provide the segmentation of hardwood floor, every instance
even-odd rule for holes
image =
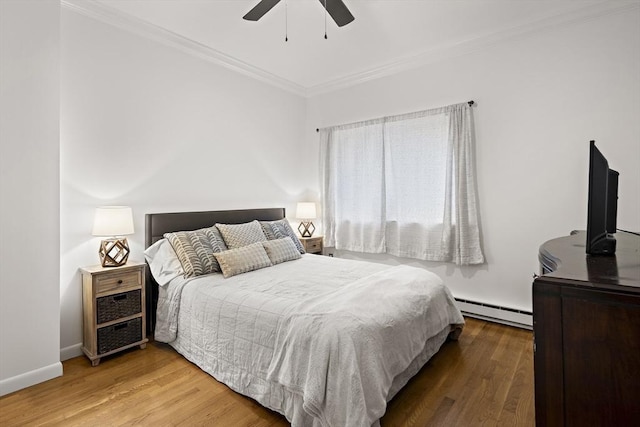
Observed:
[[[65,361],[63,376],[0,398],[0,426],[121,426],[125,425],[182,426],[289,426],[285,418],[232,391],[186,360],[167,345],[151,342],[145,350],[136,349],[104,360],[98,367],[92,367],[88,358],[80,357]],[[458,342],[448,342],[389,404],[387,412],[381,421],[381,426],[534,426],[532,332],[469,318]]]

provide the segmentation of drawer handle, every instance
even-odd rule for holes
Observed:
[[[114,328],[114,330],[118,330],[123,329],[128,327],[128,323],[124,323],[124,324],[115,325]]]
[[[119,279],[117,283],[119,284],[122,284],[123,282],[123,280],[121,279],[120,280]]]
[[[114,302],[115,301],[118,301],[127,299],[127,294],[121,294],[113,297]]]

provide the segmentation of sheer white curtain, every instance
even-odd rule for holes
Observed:
[[[325,245],[352,251],[374,253],[388,253],[396,256],[464,264],[478,264],[484,262],[480,243],[473,152],[473,131],[470,105],[465,103],[430,110],[322,129],[320,133],[320,151],[322,198],[322,214],[325,233]]]

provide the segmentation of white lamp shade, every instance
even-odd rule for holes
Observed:
[[[96,208],[92,233],[95,236],[118,236],[129,235],[134,233],[133,217],[131,208],[126,206],[104,206]]]
[[[302,219],[309,220],[317,218],[316,208],[316,204],[313,202],[297,202],[296,217],[298,219]]]

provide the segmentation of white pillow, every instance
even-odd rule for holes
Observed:
[[[159,240],[144,251],[145,258],[149,266],[151,273],[158,285],[164,286],[177,276],[183,276],[184,272],[180,262],[172,246],[165,238]]]

